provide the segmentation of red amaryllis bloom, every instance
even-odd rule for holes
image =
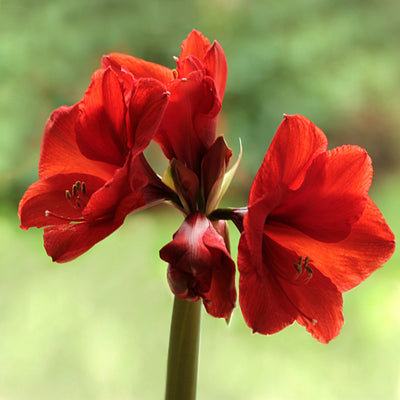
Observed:
[[[371,161],[365,150],[355,146],[343,146],[327,151],[327,139],[321,130],[303,116],[286,116],[274,138],[251,188],[248,211],[243,220],[243,232],[240,240],[238,257],[240,305],[247,324],[256,332],[271,334],[279,331],[296,320],[321,342],[328,342],[338,334],[343,323],[341,293],[357,285],[390,258],[394,250],[394,236],[377,207],[368,195],[372,177]]]
[[[197,211],[189,215],[175,234],[172,241],[160,250],[160,257],[168,263],[168,282],[173,293],[183,300],[196,301],[202,298],[207,312],[216,317],[229,318],[236,302],[235,278],[235,265],[229,254],[227,247],[226,221],[218,221],[213,224],[205,215]]]
[[[168,105],[154,140],[159,143],[168,159],[178,159],[197,174],[199,174],[201,161],[205,153],[213,143],[215,139],[217,118],[220,110],[224,94],[227,74],[227,65],[224,53],[220,45],[216,41],[212,45],[200,32],[193,30],[182,44],[180,57],[176,59],[178,67],[174,70],[163,66],[130,56],[117,53],[113,53],[103,58],[103,67],[111,66],[117,70],[129,70],[135,78],[144,77],[151,77],[165,84],[170,94]]]
[[[141,154],[153,138],[168,100],[168,96],[165,86],[155,79],[148,78],[136,79],[129,73],[115,73],[111,68],[95,71],[90,85],[81,102],[71,107],[61,107],[53,113],[45,128],[39,165],[39,181],[30,186],[21,200],[19,207],[19,214],[22,228],[26,229],[33,226],[44,227],[44,244],[48,254],[57,262],[65,262],[75,258],[86,251],[120,226],[127,214],[146,204],[146,198],[142,190],[149,182],[147,166]]]

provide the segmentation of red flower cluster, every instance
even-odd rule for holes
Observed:
[[[365,151],[355,146],[344,146],[328,152],[325,134],[303,116],[285,116],[251,188],[248,208],[219,210],[218,205],[236,170],[238,162],[228,171],[228,166],[232,153],[222,137],[216,137],[216,124],[224,96],[227,68],[224,52],[217,42],[211,43],[199,32],[193,31],[184,42],[174,70],[130,56],[114,53],[103,58],[102,68],[93,74],[91,83],[80,102],[70,107],[62,107],[54,111],[45,128],[39,165],[39,181],[30,186],[20,202],[19,213],[22,228],[44,227],[44,243],[47,253],[57,262],[70,261],[85,252],[120,226],[129,213],[166,200],[185,214],[185,220],[170,242],[160,252],[161,258],[168,262],[168,281],[173,293],[182,299],[190,301],[202,300],[207,311],[215,317],[229,318],[236,303],[235,264],[230,255],[226,220],[231,219],[241,231],[238,257],[240,305],[247,324],[255,331],[265,334],[277,332],[296,320],[321,342],[327,342],[337,335],[343,322],[341,293],[357,285],[390,258],[394,250],[394,237],[381,214],[368,195],[372,174],[371,162]],[[159,143],[170,165],[161,179],[153,170],[142,154],[152,140]]]

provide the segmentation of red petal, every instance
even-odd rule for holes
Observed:
[[[215,41],[212,45],[207,52],[203,62],[209,75],[214,78],[219,96],[220,101],[222,102],[224,96],[227,77],[227,63],[225,55],[223,50],[219,43]]]
[[[274,190],[267,194],[257,202],[251,205],[249,205],[248,210],[244,217],[243,222],[244,231],[247,239],[246,244],[253,258],[252,263],[254,267],[258,270],[262,267],[262,251],[264,231],[267,217],[278,204],[280,204],[284,195],[288,190],[285,185],[280,185]]]
[[[313,269],[313,273],[312,277],[307,284],[303,286],[294,284],[279,278],[280,284],[287,296],[299,311],[296,321],[301,325],[303,325],[312,336],[322,343],[327,343],[338,335],[344,322],[342,311],[343,302],[341,294],[333,283],[316,269]],[[309,268],[313,268],[312,263]]]
[[[214,199],[218,196],[225,173],[229,163],[230,158],[232,155],[232,151],[228,148],[224,138],[219,136],[204,156],[201,165],[201,180],[204,199],[206,203],[215,201]],[[208,203],[207,207],[208,210]]]
[[[188,56],[182,60],[178,61],[178,65],[177,69],[179,78],[187,78],[190,74],[191,73],[197,71],[201,71],[204,73],[206,72],[202,63],[199,59],[193,56]]]
[[[178,60],[182,60],[186,57],[193,56],[197,57],[201,62],[203,60],[210,46],[210,42],[200,31],[193,30],[183,42],[181,48],[181,52]]]
[[[93,74],[91,83],[84,95],[80,107],[80,116],[76,125],[77,137],[77,142],[83,154],[87,157],[94,160],[106,162],[118,166],[122,166],[128,151],[127,142],[125,121],[126,111],[123,89],[117,75],[110,69],[105,70],[98,70]]]
[[[213,81],[207,77],[201,78],[199,74],[192,75],[188,80],[175,80],[167,87],[171,94],[168,105],[165,111],[163,119],[156,135],[155,139],[161,146],[166,156],[170,159],[175,158],[187,164],[188,168],[192,169],[195,173],[200,173],[200,163],[204,154],[215,140],[216,122],[218,113],[221,107],[221,103],[218,100]]]
[[[111,220],[98,224],[92,225],[86,222],[48,227],[44,229],[44,245],[49,256],[51,256],[53,261],[61,263],[73,260],[87,251],[97,243],[112,233],[122,224],[123,220],[115,221]]]
[[[258,332],[264,334],[272,334],[278,332],[295,321],[297,314],[280,286],[276,282],[270,270],[265,268],[261,271],[253,264],[253,255],[250,250],[248,245],[248,241],[245,234],[242,234],[239,244],[238,259],[238,269],[240,274],[239,283],[239,301],[243,316],[248,326],[253,329],[253,332]]]
[[[164,86],[154,79],[143,78],[135,82],[135,90],[130,102],[129,112],[130,120],[130,131],[128,137],[128,146],[132,148],[132,152],[137,153],[144,150],[148,145],[152,139],[159,125],[168,102],[169,94]]]
[[[118,69],[126,69],[132,73],[135,79],[144,78],[153,78],[158,80],[161,82],[166,83],[174,79],[172,70],[168,68],[161,65],[150,62],[131,56],[119,53],[112,53],[107,56],[103,57],[102,62],[102,67],[105,68],[111,66]]]
[[[393,253],[395,248],[394,236],[376,205],[369,197],[363,216],[352,227],[350,235],[345,239],[336,243],[326,243],[315,240],[295,229],[282,225],[269,225],[267,232],[272,239],[284,246],[289,246],[297,253],[310,257],[317,269],[330,279],[336,286],[342,292],[350,289],[359,284],[373,272],[389,260]]]
[[[252,204],[261,198],[264,194],[272,191],[280,183],[286,184],[290,189],[295,190],[301,185],[308,167],[316,156],[327,149],[327,140],[325,134],[316,126],[311,121],[300,115],[286,116],[277,131],[273,139],[262,164],[256,176],[250,192],[249,204]]]
[[[196,300],[198,296],[202,297],[207,311],[214,317],[229,318],[234,306],[236,295],[234,284],[235,265],[226,248],[224,240],[215,230],[209,220],[202,213],[194,213],[189,215],[174,236],[174,240],[160,250],[160,257],[169,263],[168,276],[171,289],[176,295],[183,299]]]
[[[81,208],[75,207],[74,200],[68,200],[66,197],[66,190],[71,191],[72,186],[76,181],[85,182],[87,196],[88,198],[106,182],[102,179],[91,175],[73,173],[75,174],[58,174],[45,179],[40,180],[29,187],[20,201],[18,213],[21,221],[21,228],[26,229],[33,226],[40,227],[52,225],[65,224],[68,219],[75,220],[82,218],[82,209],[86,205],[82,203]]]
[[[134,191],[141,186],[144,178],[147,182],[146,186],[141,189],[146,199],[146,206],[149,206],[153,204],[158,204],[162,201],[166,201],[176,199],[176,193],[172,189],[165,185],[159,176],[153,170],[145,158],[143,153],[140,153],[133,161],[131,168],[131,171],[135,171],[131,175],[130,185],[132,190]]]
[[[192,71],[205,69],[205,73],[214,79],[221,104],[223,99],[225,90],[227,75],[227,64],[224,52],[218,42],[214,41],[211,47],[209,40],[203,36],[199,31],[192,31],[182,45],[182,50],[178,62],[178,74],[180,78],[185,77]]]
[[[364,210],[372,177],[372,170],[371,161],[365,150],[355,146],[342,146],[331,151],[320,154],[313,162],[306,174],[303,184],[297,191],[290,193],[282,204],[270,214],[269,219],[292,226],[320,241],[335,242],[343,239],[350,234],[351,227],[361,216]]]
[[[296,273],[295,263],[299,260],[299,254],[276,243],[265,237],[263,250],[264,262],[262,271],[257,271],[252,265],[252,257],[248,251],[246,243],[246,238],[242,236],[239,248],[238,264],[240,273],[240,284],[239,288],[241,309],[247,323],[254,331],[264,334],[271,334],[277,332],[296,320],[308,330],[320,342],[326,343],[338,335],[343,322],[342,309],[342,298],[340,293],[332,282],[318,271],[310,261],[309,267],[314,271],[307,279]]]
[[[46,178],[52,175],[70,173],[77,173],[84,171],[88,174],[101,177],[106,181],[113,175],[114,167],[104,163],[90,160],[82,154],[76,142],[75,125],[78,115],[78,105],[71,107],[64,106],[59,108],[52,113],[46,125],[42,142],[42,147],[39,165],[39,176],[41,179]]]
[[[134,210],[143,206],[146,204],[144,196],[139,190],[148,182],[143,176],[136,177],[135,184],[138,186],[132,189],[131,182],[136,171],[132,168],[134,161],[129,157],[123,168],[118,169],[112,179],[109,181],[95,193],[91,197],[86,207],[83,212],[83,216],[89,221],[93,222],[104,219],[124,219],[126,215]]]
[[[173,159],[170,164],[171,172],[176,190],[184,208],[188,211],[195,211],[199,193],[199,188],[200,186],[198,177],[193,171],[189,169],[181,162],[179,160]]]
[[[204,305],[208,313],[216,317],[229,318],[235,305],[236,301],[235,276],[235,265],[228,252],[223,239],[210,227],[203,238],[204,243],[210,251],[212,262],[214,263],[212,273],[211,285],[209,290],[205,295]]]

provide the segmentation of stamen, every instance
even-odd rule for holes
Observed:
[[[296,267],[297,277],[294,279],[298,280],[304,271],[307,271],[308,276],[307,276],[306,280],[305,284],[306,283],[312,278],[313,274],[313,270],[309,265],[310,260],[308,256],[303,259],[303,256],[301,256],[298,261],[298,262],[294,264],[295,269]],[[304,259],[304,264],[303,262]]]
[[[65,193],[66,199],[70,202],[72,207],[79,209],[83,208],[86,206],[88,199],[89,201],[89,197],[87,194],[87,190],[86,183],[83,181],[76,181],[72,186],[71,191],[66,189]]]
[[[298,274],[300,275],[302,271],[303,256],[302,258],[302,256],[300,257],[298,262],[294,264],[294,268],[295,267]]]
[[[306,266],[305,265],[305,269],[307,270],[309,276],[308,277],[310,280],[313,275],[313,271],[310,267]]]
[[[90,197],[87,193],[86,183],[82,181],[76,181],[72,186],[70,190],[65,190],[65,198],[73,209],[77,210],[71,215],[76,215],[76,217],[68,217],[54,213],[46,209],[44,213],[46,217],[51,217],[70,222],[79,222],[84,221],[84,217],[81,215],[82,209],[86,207],[87,202],[88,202]],[[71,213],[66,212],[67,215]]]

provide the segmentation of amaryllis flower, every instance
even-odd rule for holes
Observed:
[[[229,319],[236,302],[235,278],[235,265],[230,256],[227,246],[226,221],[218,221],[213,223],[201,212],[196,212],[189,215],[175,234],[172,241],[160,250],[160,257],[169,263],[167,276],[172,291],[175,295],[183,300],[196,301],[202,298],[207,312],[216,317]]]
[[[19,213],[22,228],[26,229],[33,226],[44,227],[44,244],[48,254],[57,262],[63,262],[71,260],[83,253],[116,229],[122,224],[127,214],[145,205],[148,200],[143,189],[151,183],[152,175],[148,173],[148,166],[141,154],[152,139],[158,127],[168,100],[168,93],[164,85],[155,79],[147,78],[136,79],[128,72],[116,74],[111,68],[95,71],[90,85],[81,102],[71,107],[61,107],[52,114],[45,128],[39,165],[39,181],[30,186],[20,202]]]
[[[111,68],[118,73],[129,71],[135,78],[144,77],[151,77],[164,84],[170,94],[168,104],[154,138],[170,161],[169,167],[163,176],[163,181],[177,197],[173,203],[187,217],[174,237],[174,240],[160,251],[161,258],[168,262],[168,281],[173,292],[182,299],[193,301],[202,298],[208,312],[214,316],[228,318],[232,311],[236,297],[234,285],[234,264],[227,249],[227,236],[226,223],[222,221],[211,222],[207,217],[217,206],[229,183],[237,166],[227,175],[227,167],[232,153],[221,136],[216,139],[216,125],[224,94],[227,74],[227,66],[224,53],[217,41],[212,44],[199,31],[192,31],[182,45],[180,57],[176,59],[177,68],[173,70],[163,66],[123,54],[113,53],[103,58],[103,68]]]
[[[243,232],[239,243],[238,266],[240,274],[239,291],[241,309],[248,325],[256,332],[269,335],[296,321],[321,342],[328,342],[338,334],[343,323],[342,308],[342,293],[357,285],[390,258],[394,250],[394,236],[377,207],[368,195],[373,172],[370,159],[365,150],[355,146],[346,145],[327,151],[327,139],[321,130],[303,116],[285,116],[274,138],[251,188],[248,211],[243,220]]]
[[[129,70],[135,78],[146,77],[151,77],[165,84],[170,94],[169,101],[156,135],[154,139],[159,143],[168,159],[178,159],[197,174],[199,174],[201,161],[206,152],[214,142],[216,135],[216,125],[224,94],[227,74],[227,65],[224,53],[220,45],[215,41],[212,45],[200,32],[193,30],[183,42],[180,56],[176,59],[177,68],[173,70],[163,66],[124,54],[113,53],[103,58],[103,64],[105,68],[111,66],[117,70]]]
[[[219,137],[205,154],[202,160],[200,177],[179,160],[173,159],[162,180],[177,194],[178,201],[175,205],[186,215],[185,221],[174,235],[173,240],[160,251],[161,258],[168,262],[168,282],[173,293],[182,300],[197,301],[201,298],[207,310],[212,316],[229,319],[236,302],[235,278],[235,265],[229,253],[229,240],[226,222],[222,220],[218,220],[211,222],[207,215],[216,207],[230,181],[229,177],[232,172],[226,172],[232,152],[227,146],[223,138]],[[237,162],[233,169],[237,167]]]

